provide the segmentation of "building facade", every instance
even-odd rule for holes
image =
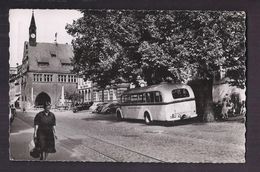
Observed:
[[[84,81],[85,80],[81,77],[79,78],[78,79],[78,87],[79,93],[81,96],[82,97],[81,102],[119,102],[120,100],[120,98],[124,91],[129,90],[127,89],[135,88],[135,85],[131,84],[133,83],[123,82],[115,84],[111,84],[111,85],[106,87],[105,89],[101,89],[96,83],[92,83],[94,82],[88,80]],[[139,76],[138,81],[140,86],[143,87],[147,85],[147,83],[140,77]]]
[[[36,29],[37,29],[33,12],[29,29],[29,41],[24,42],[24,51],[22,64],[21,71],[21,95],[20,97],[21,107],[26,109],[28,108],[39,107],[43,105],[46,101],[51,102],[52,107],[61,106],[65,105],[66,102],[65,97],[66,94],[72,94],[77,92],[77,76],[70,71],[74,68],[72,67],[71,60],[73,57],[73,50],[71,46],[67,44],[49,43],[41,43],[36,41],[37,36]]]
[[[14,67],[10,67],[9,70],[9,103],[10,105],[14,105],[17,108],[19,108],[20,99],[21,91],[21,81],[20,77],[21,65],[20,66]]]
[[[125,83],[117,84],[113,86],[108,86],[104,89],[100,89],[96,84],[91,81],[88,80],[86,81],[85,82],[83,78],[78,78],[78,89],[79,93],[81,96],[82,97],[81,102],[117,102],[124,91],[130,88],[130,84],[129,83]],[[101,98],[104,96],[104,99]]]

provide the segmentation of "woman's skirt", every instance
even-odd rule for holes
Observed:
[[[55,142],[54,135],[52,129],[40,129],[40,127],[37,131],[37,142],[36,147],[42,152],[51,153],[55,153],[56,151],[55,146]]]

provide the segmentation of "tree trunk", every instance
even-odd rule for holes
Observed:
[[[215,117],[214,119],[213,104],[212,91],[213,81],[213,80],[205,80],[204,84],[205,94],[204,100],[205,102],[205,108],[203,116],[203,121],[208,122],[210,122],[214,121]]]
[[[196,101],[196,107],[198,116],[201,121],[210,122],[214,121],[213,103],[212,98],[212,91],[213,81],[211,80],[194,80],[196,81],[191,81],[189,84],[192,88],[194,92]]]

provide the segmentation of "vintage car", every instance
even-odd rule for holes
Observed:
[[[119,105],[118,103],[109,103],[105,105],[104,105],[101,110],[100,113],[107,114],[116,113],[116,109],[120,106]]]
[[[93,102],[86,102],[88,103],[75,104],[75,106],[73,108],[73,112],[75,113],[79,111],[86,110],[87,110],[91,107],[89,106],[92,106]]]
[[[95,108],[92,112],[93,113],[100,113],[102,109],[107,103],[98,103]]]

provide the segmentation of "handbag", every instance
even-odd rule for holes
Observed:
[[[34,158],[39,158],[40,156],[40,152],[38,148],[36,146],[37,142],[36,144],[37,140],[35,137],[34,140],[33,138],[29,144],[29,148],[30,156]]]

